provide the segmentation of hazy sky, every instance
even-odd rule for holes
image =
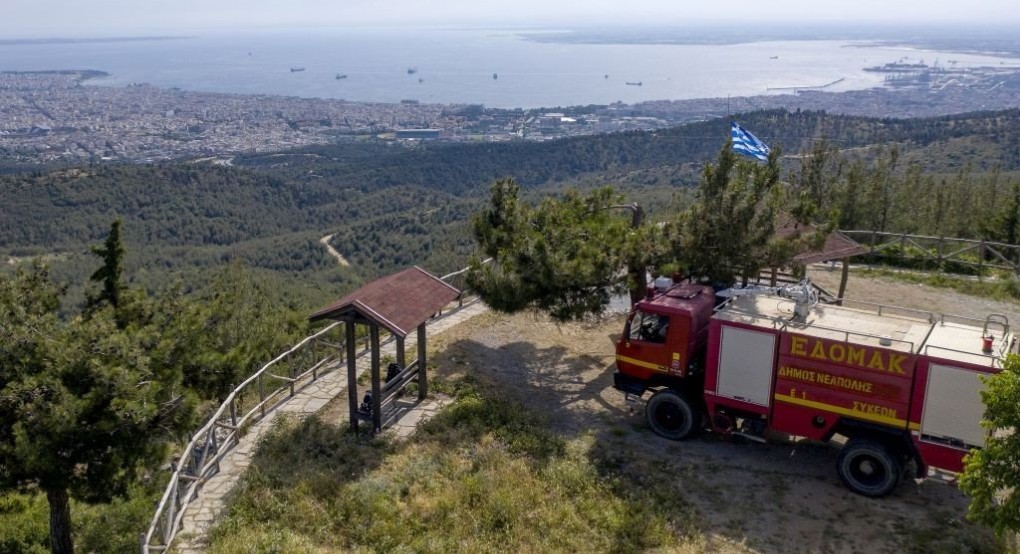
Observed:
[[[1020,23],[1020,2],[1016,0],[801,0],[739,0],[717,1],[691,0],[255,0],[0,0],[0,38],[31,36],[86,36],[142,34],[155,31],[184,32],[215,28],[249,28],[255,26],[346,25],[539,25],[568,27],[572,25],[615,23],[638,24],[673,24],[702,21],[832,22],[841,21],[893,23]]]

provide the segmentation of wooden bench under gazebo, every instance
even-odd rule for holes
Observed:
[[[426,322],[460,296],[460,291],[416,266],[369,283],[308,317],[310,321],[331,320],[345,322],[348,394],[351,428],[357,432],[359,421],[371,421],[373,432],[382,430],[384,407],[396,400],[408,383],[417,381],[419,401],[427,396],[426,347]],[[356,325],[366,325],[369,331],[371,400],[360,406],[357,378]],[[384,381],[381,370],[380,339],[380,328],[387,330],[394,337],[396,344],[396,366]],[[417,359],[407,365],[405,353],[405,339],[416,330],[417,334]]]

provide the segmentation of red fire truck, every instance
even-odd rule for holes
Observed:
[[[840,305],[819,303],[807,281],[799,285],[776,288],[731,289],[717,294],[709,287],[688,283],[665,286],[634,306],[616,349],[615,388],[639,397],[651,391],[646,407],[647,423],[659,436],[681,440],[705,428],[720,433],[762,440],[768,431],[827,442],[843,437],[836,470],[843,483],[852,491],[877,498],[888,494],[898,485],[908,460],[916,464],[918,476],[927,476],[929,466],[960,473],[964,454],[984,444],[986,432],[979,424],[983,413],[980,376],[1001,370],[1003,358],[1018,347],[1004,315],[992,314],[985,321],[847,300]]]

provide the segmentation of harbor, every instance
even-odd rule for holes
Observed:
[[[822,85],[806,86],[792,86],[770,87],[766,87],[766,91],[782,91],[793,92],[795,93],[804,90],[822,90],[839,84],[845,81],[845,77],[840,78]]]

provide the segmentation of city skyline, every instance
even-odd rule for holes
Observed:
[[[1016,10],[1015,0],[981,0],[962,7],[959,2],[943,0],[887,2],[883,0],[863,0],[853,3],[828,3],[799,0],[775,0],[769,3],[749,2],[718,4],[668,2],[664,0],[646,0],[624,4],[607,0],[569,0],[553,4],[536,0],[510,2],[447,0],[440,2],[346,0],[342,4],[326,0],[296,0],[285,4],[271,0],[148,0],[144,3],[121,0],[93,0],[84,3],[71,0],[7,0],[0,26],[0,38],[78,37],[234,30],[288,26],[415,26],[458,25],[487,26],[552,26],[564,28],[587,25],[703,25],[735,23],[772,25],[783,23],[914,25],[959,24],[1001,26],[1020,22],[1020,10]]]

